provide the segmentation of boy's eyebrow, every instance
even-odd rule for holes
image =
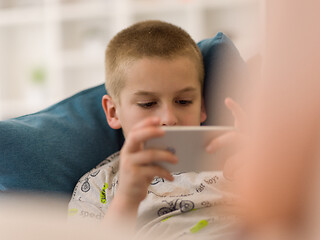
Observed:
[[[141,96],[145,96],[156,95],[156,93],[155,92],[141,91],[137,91],[139,92],[135,92],[134,95]]]
[[[181,90],[177,91],[177,93],[188,92],[196,91],[197,89],[193,87],[187,87]]]
[[[138,91],[134,93],[134,95],[143,96],[148,96],[152,95],[153,96],[158,94],[155,92],[142,91]],[[187,87],[185,88],[180,90],[175,93],[191,92],[196,91],[197,89],[193,87]]]

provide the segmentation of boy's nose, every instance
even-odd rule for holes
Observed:
[[[161,118],[161,125],[164,126],[173,126],[177,125],[177,118],[174,111],[171,107],[166,107],[161,113],[160,120]]]

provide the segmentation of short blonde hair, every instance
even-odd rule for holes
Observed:
[[[105,85],[109,95],[114,98],[119,100],[120,92],[125,85],[126,69],[136,60],[138,60],[144,57],[159,57],[169,59],[180,56],[185,56],[190,58],[195,64],[198,74],[201,87],[203,86],[204,72],[203,62],[201,53],[196,43],[192,39],[188,33],[179,27],[165,22],[153,20],[154,21],[145,21],[137,23],[121,31],[110,41],[105,52],[105,62],[106,78]]]

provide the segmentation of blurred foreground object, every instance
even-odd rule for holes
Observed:
[[[310,208],[311,194],[315,191],[310,187],[314,185],[313,170],[320,157],[315,155],[320,147],[319,141],[320,117],[320,70],[319,66],[320,60],[320,29],[313,26],[320,21],[319,11],[320,1],[276,0],[266,1],[266,35],[263,53],[263,61],[261,79],[257,84],[252,108],[251,141],[248,146],[249,150],[243,160],[246,162],[239,177],[238,186],[246,205],[247,211],[247,216],[251,229],[260,232],[264,239],[312,239],[312,234],[306,233],[306,218],[310,217],[305,209]]]
[[[15,240],[19,239],[30,240],[59,240],[64,240],[75,239],[79,240],[98,239],[118,239],[109,230],[100,228],[100,226],[89,222],[72,224],[67,221],[65,202],[69,200],[53,195],[39,195],[5,194],[0,195],[0,225],[1,239],[6,240]],[[124,226],[122,230],[126,230]]]

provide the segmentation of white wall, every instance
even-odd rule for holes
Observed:
[[[103,64],[105,47],[114,34],[123,28],[137,21],[149,19],[158,19],[168,21],[180,26],[189,32],[195,41],[214,36],[219,30],[228,34],[238,47],[244,58],[248,58],[258,50],[255,37],[259,23],[259,4],[258,0],[124,0],[33,0],[2,0],[0,6],[0,119],[5,119],[37,111],[81,90],[104,82],[104,71]],[[45,74],[42,83],[35,83],[36,72]]]

